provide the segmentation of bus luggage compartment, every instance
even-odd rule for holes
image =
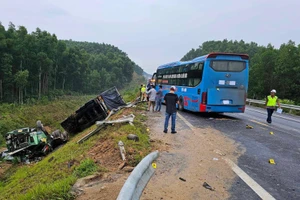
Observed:
[[[246,91],[244,89],[232,88],[224,88],[221,87],[217,88],[209,88],[208,90],[207,105],[213,105],[232,106],[244,106],[245,104]]]

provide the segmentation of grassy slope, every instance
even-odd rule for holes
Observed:
[[[72,199],[69,193],[71,187],[82,174],[87,175],[95,171],[106,171],[106,169],[100,166],[96,167],[87,156],[87,151],[93,147],[101,139],[110,139],[115,141],[117,149],[117,141],[123,140],[125,144],[126,150],[133,152],[128,158],[129,163],[134,166],[146,155],[151,151],[149,140],[145,125],[143,123],[147,118],[140,114],[140,110],[146,109],[142,106],[125,111],[136,114],[134,126],[117,124],[114,126],[109,126],[99,134],[94,136],[82,144],[78,145],[75,141],[96,127],[94,126],[75,136],[65,145],[49,155],[41,161],[35,164],[27,165],[16,165],[9,169],[5,175],[0,180],[0,199]],[[93,97],[69,97],[46,105],[26,106],[22,106],[21,109],[12,107],[11,109],[1,107],[1,111],[5,111],[1,121],[1,126],[7,129],[12,129],[22,127],[26,125],[34,126],[36,120],[41,119],[44,124],[54,128],[58,128],[61,121],[67,116],[74,111],[81,105]],[[128,91],[122,91],[125,101],[135,99],[138,89],[131,89]],[[140,139],[139,143],[127,140],[126,136],[130,133],[136,133]],[[117,114],[122,116],[124,110]],[[74,163],[70,168],[68,163]]]

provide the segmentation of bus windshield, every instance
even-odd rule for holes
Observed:
[[[215,60],[217,61],[212,61],[210,62],[210,66],[214,71],[225,72],[239,72],[243,71],[246,67],[246,63],[242,61],[225,61]]]

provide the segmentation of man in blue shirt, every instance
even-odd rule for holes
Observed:
[[[166,94],[164,98],[166,106],[165,120],[164,129],[163,133],[167,133],[168,129],[168,126],[170,117],[172,118],[171,129],[171,133],[173,134],[177,133],[175,129],[176,117],[177,107],[176,109],[176,104],[179,104],[179,100],[177,94],[175,94],[175,90],[176,90],[175,86],[171,86],[170,91],[170,92]]]
[[[162,100],[163,96],[162,89],[162,85],[159,85],[159,89],[156,94],[156,107],[155,111],[160,112],[161,108]]]

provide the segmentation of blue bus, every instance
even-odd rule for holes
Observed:
[[[163,85],[163,94],[165,95],[169,90],[172,85],[176,86],[176,93],[179,98],[178,110],[187,110],[195,112],[212,112],[221,113],[226,112],[243,113],[245,109],[246,98],[247,94],[249,74],[249,56],[245,54],[223,53],[210,53],[210,54],[195,58],[189,61],[178,61],[159,66],[152,78],[158,90],[158,85]]]

